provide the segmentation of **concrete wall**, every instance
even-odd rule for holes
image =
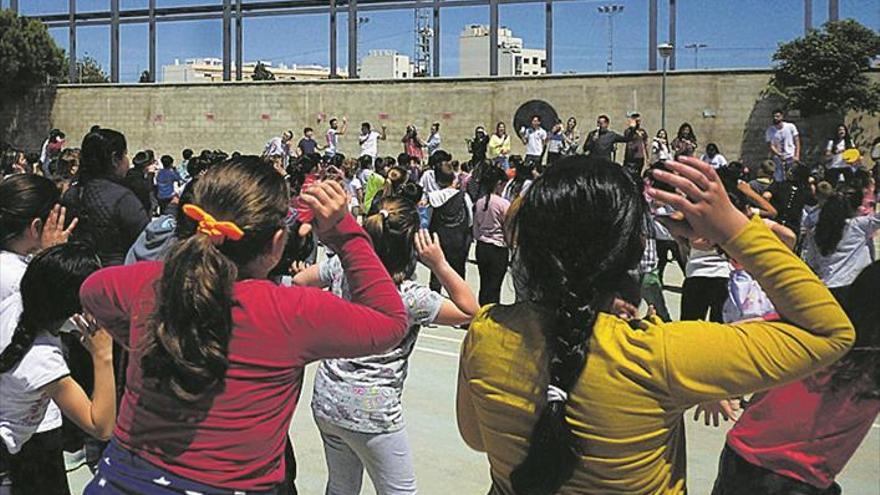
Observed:
[[[429,79],[416,81],[333,81],[180,85],[103,85],[50,87],[0,109],[1,138],[19,147],[37,150],[50,126],[64,130],[72,143],[77,143],[93,123],[125,132],[131,152],[147,147],[177,156],[182,148],[238,150],[247,153],[259,153],[268,139],[291,127],[299,137],[303,126],[316,127],[321,136],[327,124],[316,125],[316,115],[349,116],[350,133],[342,138],[342,150],[348,155],[356,155],[359,122],[388,125],[389,140],[380,144],[380,154],[395,155],[403,149],[399,141],[408,123],[415,123],[426,136],[431,121],[441,122],[444,147],[458,157],[465,157],[465,140],[479,123],[493,129],[496,122],[503,121],[510,127],[517,108],[528,100],[541,99],[552,105],[563,120],[572,115],[577,116],[584,134],[594,127],[595,115],[608,113],[614,129],[623,130],[626,112],[637,109],[644,115],[644,125],[652,135],[660,124],[660,74],[636,74],[485,79]],[[767,155],[762,135],[777,101],[761,96],[770,75],[763,71],[730,71],[722,72],[679,72],[668,75],[667,122],[671,135],[683,121],[692,123],[701,145],[715,141],[729,159],[761,160]],[[803,127],[805,147],[819,149],[839,116],[798,123]],[[852,116],[846,120],[862,129],[859,142],[870,141],[877,133],[877,117]],[[513,153],[523,153],[523,147],[517,142]]]

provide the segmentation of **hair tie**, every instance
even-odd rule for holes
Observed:
[[[549,384],[547,388],[547,399],[548,403],[556,402],[560,402],[565,403],[568,399],[568,393],[559,387]]]
[[[185,204],[183,208],[184,213],[190,218],[198,223],[197,232],[208,236],[214,244],[222,244],[226,239],[230,239],[234,241],[240,240],[244,235],[244,231],[233,222],[229,221],[218,221],[211,215],[198,206],[191,204]]]
[[[385,209],[381,209],[379,212],[380,216],[381,214],[384,219],[387,219],[390,215],[389,211]]]

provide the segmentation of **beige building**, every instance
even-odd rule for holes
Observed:
[[[217,58],[186,59],[183,63],[176,59],[174,64],[162,66],[162,82],[169,83],[196,82],[219,82],[223,80],[223,69],[222,60]],[[295,65],[289,66],[282,64],[275,66],[267,62],[263,62],[264,66],[275,75],[275,80],[309,80],[328,79],[330,74],[330,68],[317,65]],[[243,64],[242,77],[243,81],[251,81],[257,62],[251,62]],[[235,67],[233,64],[232,69],[233,80],[235,73]]]
[[[523,39],[514,37],[510,29],[502,27],[498,29],[498,75],[507,76],[526,76],[546,74],[546,51],[539,49],[531,49],[523,47]],[[459,39],[459,76],[489,76],[490,66],[489,38],[490,32],[489,27],[484,25],[468,25],[461,33]]]
[[[415,68],[411,61],[409,56],[401,54],[394,50],[371,50],[366,57],[362,60],[359,72],[360,77],[364,79],[407,79],[412,78]]]

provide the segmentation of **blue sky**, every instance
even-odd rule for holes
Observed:
[[[803,34],[803,0],[678,0],[678,47],[695,42],[708,44],[699,54],[699,68],[748,68],[769,66],[771,55],[778,44]],[[244,57],[246,61],[267,60],[273,63],[329,65],[328,43],[329,33],[327,15],[251,18],[244,21]],[[555,45],[554,62],[556,72],[605,72],[608,52],[607,21],[595,7],[611,2],[596,0],[561,1],[554,6]],[[221,57],[221,21],[161,22],[157,28],[157,62],[159,67],[179,59],[198,57]],[[617,0],[625,9],[614,20],[614,71],[642,71],[647,69],[647,0]],[[371,20],[360,29],[359,55],[364,55],[369,49],[394,49],[409,55],[413,49],[413,11],[361,12]],[[458,36],[464,26],[477,23],[488,24],[488,7],[444,8],[441,15],[441,74],[453,76],[458,72]],[[544,3],[504,5],[500,7],[501,24],[508,27],[530,47],[544,48]],[[121,25],[120,75],[123,81],[135,81],[147,64],[147,25]],[[87,53],[109,68],[109,26],[78,28],[78,51],[80,57]],[[880,2],[876,0],[840,0],[841,18],[853,18],[876,30],[880,30]],[[24,14],[65,13],[69,0],[18,0]],[[338,61],[344,66],[347,60],[347,14],[338,15]],[[828,0],[813,0],[813,25],[819,25],[827,20]],[[97,11],[109,9],[109,0],[77,0],[78,11]],[[677,55],[679,68],[690,69],[695,67],[693,51],[679,48]],[[213,4],[222,0],[156,0],[159,6]],[[667,1],[660,0],[659,40],[666,41]],[[49,30],[61,47],[69,47],[66,27]],[[121,8],[145,8],[149,0],[121,0]],[[11,0],[0,0],[5,8]]]

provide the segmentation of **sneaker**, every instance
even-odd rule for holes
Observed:
[[[86,462],[86,455],[84,448],[72,453],[67,451],[63,452],[66,472],[71,472],[76,470],[83,466]]]

